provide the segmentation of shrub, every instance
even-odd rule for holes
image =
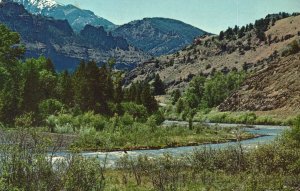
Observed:
[[[98,114],[94,114],[94,112],[87,112],[81,115],[76,116],[76,124],[80,129],[83,128],[87,128],[91,127],[97,129],[95,130],[100,131],[104,129],[107,125],[107,119],[104,117]]]
[[[126,113],[120,118],[121,123],[125,126],[128,126],[133,125],[134,121],[133,115],[132,117],[130,114]]]
[[[300,50],[300,46],[298,41],[295,40],[291,42],[282,52],[282,56],[286,57],[287,56],[298,53]]]
[[[122,105],[124,112],[129,114],[129,115],[133,116],[135,120],[141,121],[145,121],[148,115],[147,110],[143,105],[139,105],[132,102],[125,102],[127,103],[122,103]]]
[[[29,128],[33,126],[34,122],[34,113],[30,112],[31,113],[26,113],[20,116],[15,119],[15,126],[18,127]]]
[[[286,137],[289,142],[293,145],[297,147],[300,147],[300,116],[299,116],[294,120],[292,129],[286,133]]]
[[[49,115],[54,115],[61,111],[63,108],[64,107],[62,103],[55,99],[49,99],[42,101],[39,105],[39,114],[42,120],[46,119]]]

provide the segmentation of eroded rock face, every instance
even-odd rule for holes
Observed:
[[[278,109],[283,108],[288,108],[298,110],[300,110],[300,53],[284,58],[282,58],[272,63],[266,68],[249,77],[244,83],[240,90],[236,92],[227,99],[219,106],[219,110],[224,111],[243,111],[247,110],[256,111],[265,111]]]

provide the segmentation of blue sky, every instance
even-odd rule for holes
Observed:
[[[229,26],[242,25],[252,22],[257,19],[265,16],[269,13],[286,12],[300,12],[300,0],[57,0],[57,2],[64,4],[72,4],[84,9],[92,10],[97,15],[105,18],[119,25],[135,20],[147,17],[165,17],[180,20],[212,33],[219,33],[219,31],[225,29]]]

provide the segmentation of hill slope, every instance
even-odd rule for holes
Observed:
[[[253,75],[248,78],[244,83],[240,90],[236,92],[227,99],[218,107],[222,111],[235,111],[240,110],[261,111],[265,111],[278,109],[289,110],[295,110],[300,111],[300,53],[288,56],[270,64],[269,66]]]
[[[105,62],[112,57],[116,58],[119,68],[133,68],[138,63],[150,57],[149,56],[140,51],[136,51],[133,47],[129,46],[125,39],[118,37],[113,37],[106,32],[103,27],[95,27],[88,24],[79,34],[75,34],[69,24],[66,20],[55,20],[51,18],[47,18],[37,15],[33,15],[27,12],[22,5],[9,2],[2,2],[0,5],[0,23],[4,24],[21,35],[22,42],[25,43],[27,50],[26,57],[36,57],[43,55],[52,59],[56,65],[57,70],[62,70],[66,69],[73,70],[80,61],[81,60],[94,60],[100,64]]]
[[[160,55],[173,53],[181,49],[187,45],[193,42],[194,38],[202,35],[206,33],[206,32],[197,28],[177,20],[162,18],[144,18],[146,19],[134,21],[119,27],[112,32],[117,36],[121,36],[127,40],[130,44],[140,49],[153,55]]]
[[[300,97],[299,96],[300,79],[299,70],[299,54],[294,55],[282,56],[286,51],[292,42],[300,40],[300,16],[296,14],[287,18],[276,15],[270,15],[262,21],[271,21],[265,24],[265,31],[263,31],[265,39],[261,40],[259,34],[259,30],[255,25],[251,27],[240,36],[236,35],[229,38],[219,39],[219,36],[207,36],[195,40],[193,44],[182,50],[176,53],[159,57],[144,63],[127,74],[126,81],[128,84],[133,81],[143,80],[145,79],[152,80],[155,74],[159,74],[170,92],[176,89],[185,90],[191,80],[194,76],[202,74],[208,77],[217,71],[226,73],[232,70],[246,71],[254,74],[254,76],[249,78],[238,94],[242,100],[241,105],[237,109],[237,101],[234,95],[227,100],[224,104],[220,106],[220,110],[271,110],[283,107],[299,110]],[[261,22],[256,22],[257,27]],[[272,17],[278,17],[275,21]],[[283,88],[285,86],[289,87]]]

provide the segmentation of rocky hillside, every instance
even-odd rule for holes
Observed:
[[[159,57],[146,62],[141,65],[127,74],[126,83],[147,79],[152,80],[158,73],[171,93],[175,89],[184,90],[193,77],[201,74],[209,77],[217,71],[225,73],[233,70],[244,71],[248,72],[249,77],[239,91],[230,96],[219,108],[223,111],[232,110],[254,110],[259,111],[289,108],[299,111],[300,96],[300,59],[298,51],[300,51],[300,18],[299,14],[288,15],[284,13],[269,15],[263,19],[259,20],[252,24],[239,28],[230,28],[223,32],[219,35],[202,37],[195,40],[193,44],[176,53]]]
[[[266,111],[278,109],[289,110],[295,110],[300,111],[300,52],[280,59],[271,63],[265,68],[261,70],[255,74],[250,76],[244,83],[240,90],[236,92],[223,102],[218,108],[222,111],[235,111],[239,110],[262,111]]]
[[[115,28],[116,26],[111,22],[103,18],[96,15],[91,11],[87,10],[83,10],[73,5],[62,5],[53,0],[9,0],[20,4],[22,4],[25,8],[26,10],[33,14],[40,14],[44,16],[51,17],[55,19],[64,20],[68,20],[68,21],[75,32],[79,32],[87,25],[98,26],[102,26],[107,30],[111,30]]]
[[[149,56],[142,52],[137,50],[129,45],[126,40],[120,37],[115,37],[105,31],[103,27],[96,27],[88,25],[78,34],[74,33],[69,23],[65,20],[55,20],[51,18],[47,18],[37,15],[33,15],[27,12],[22,5],[9,2],[2,2],[0,5],[0,23],[4,24],[21,35],[22,41],[26,46],[27,50],[26,57],[36,57],[43,55],[52,59],[58,70],[70,69],[71,71],[78,64],[80,60],[94,60],[100,64],[105,62],[112,57],[116,58],[119,68],[133,68],[136,64],[149,58]]]
[[[153,78],[154,74],[158,73],[170,91],[177,88],[184,89],[193,76],[201,74],[208,76],[217,71],[227,72],[233,70],[258,71],[265,68],[271,62],[281,56],[281,52],[294,40],[299,38],[300,24],[300,16],[292,16],[287,18],[281,19],[281,16],[278,16],[277,21],[270,19],[266,19],[273,22],[268,23],[266,28],[263,32],[266,39],[261,40],[258,36],[259,33],[253,24],[247,25],[240,36],[237,34],[233,34],[220,38],[216,35],[212,36],[206,36],[196,39],[193,43],[182,50],[173,54],[162,56],[144,63],[129,73],[126,78],[127,82]],[[260,22],[257,22],[258,27]]]
[[[173,53],[192,43],[195,38],[201,36],[207,32],[177,20],[162,18],[144,18],[146,19],[134,21],[119,27],[112,32],[116,35],[124,38],[132,45],[146,52],[156,56],[161,55]]]

